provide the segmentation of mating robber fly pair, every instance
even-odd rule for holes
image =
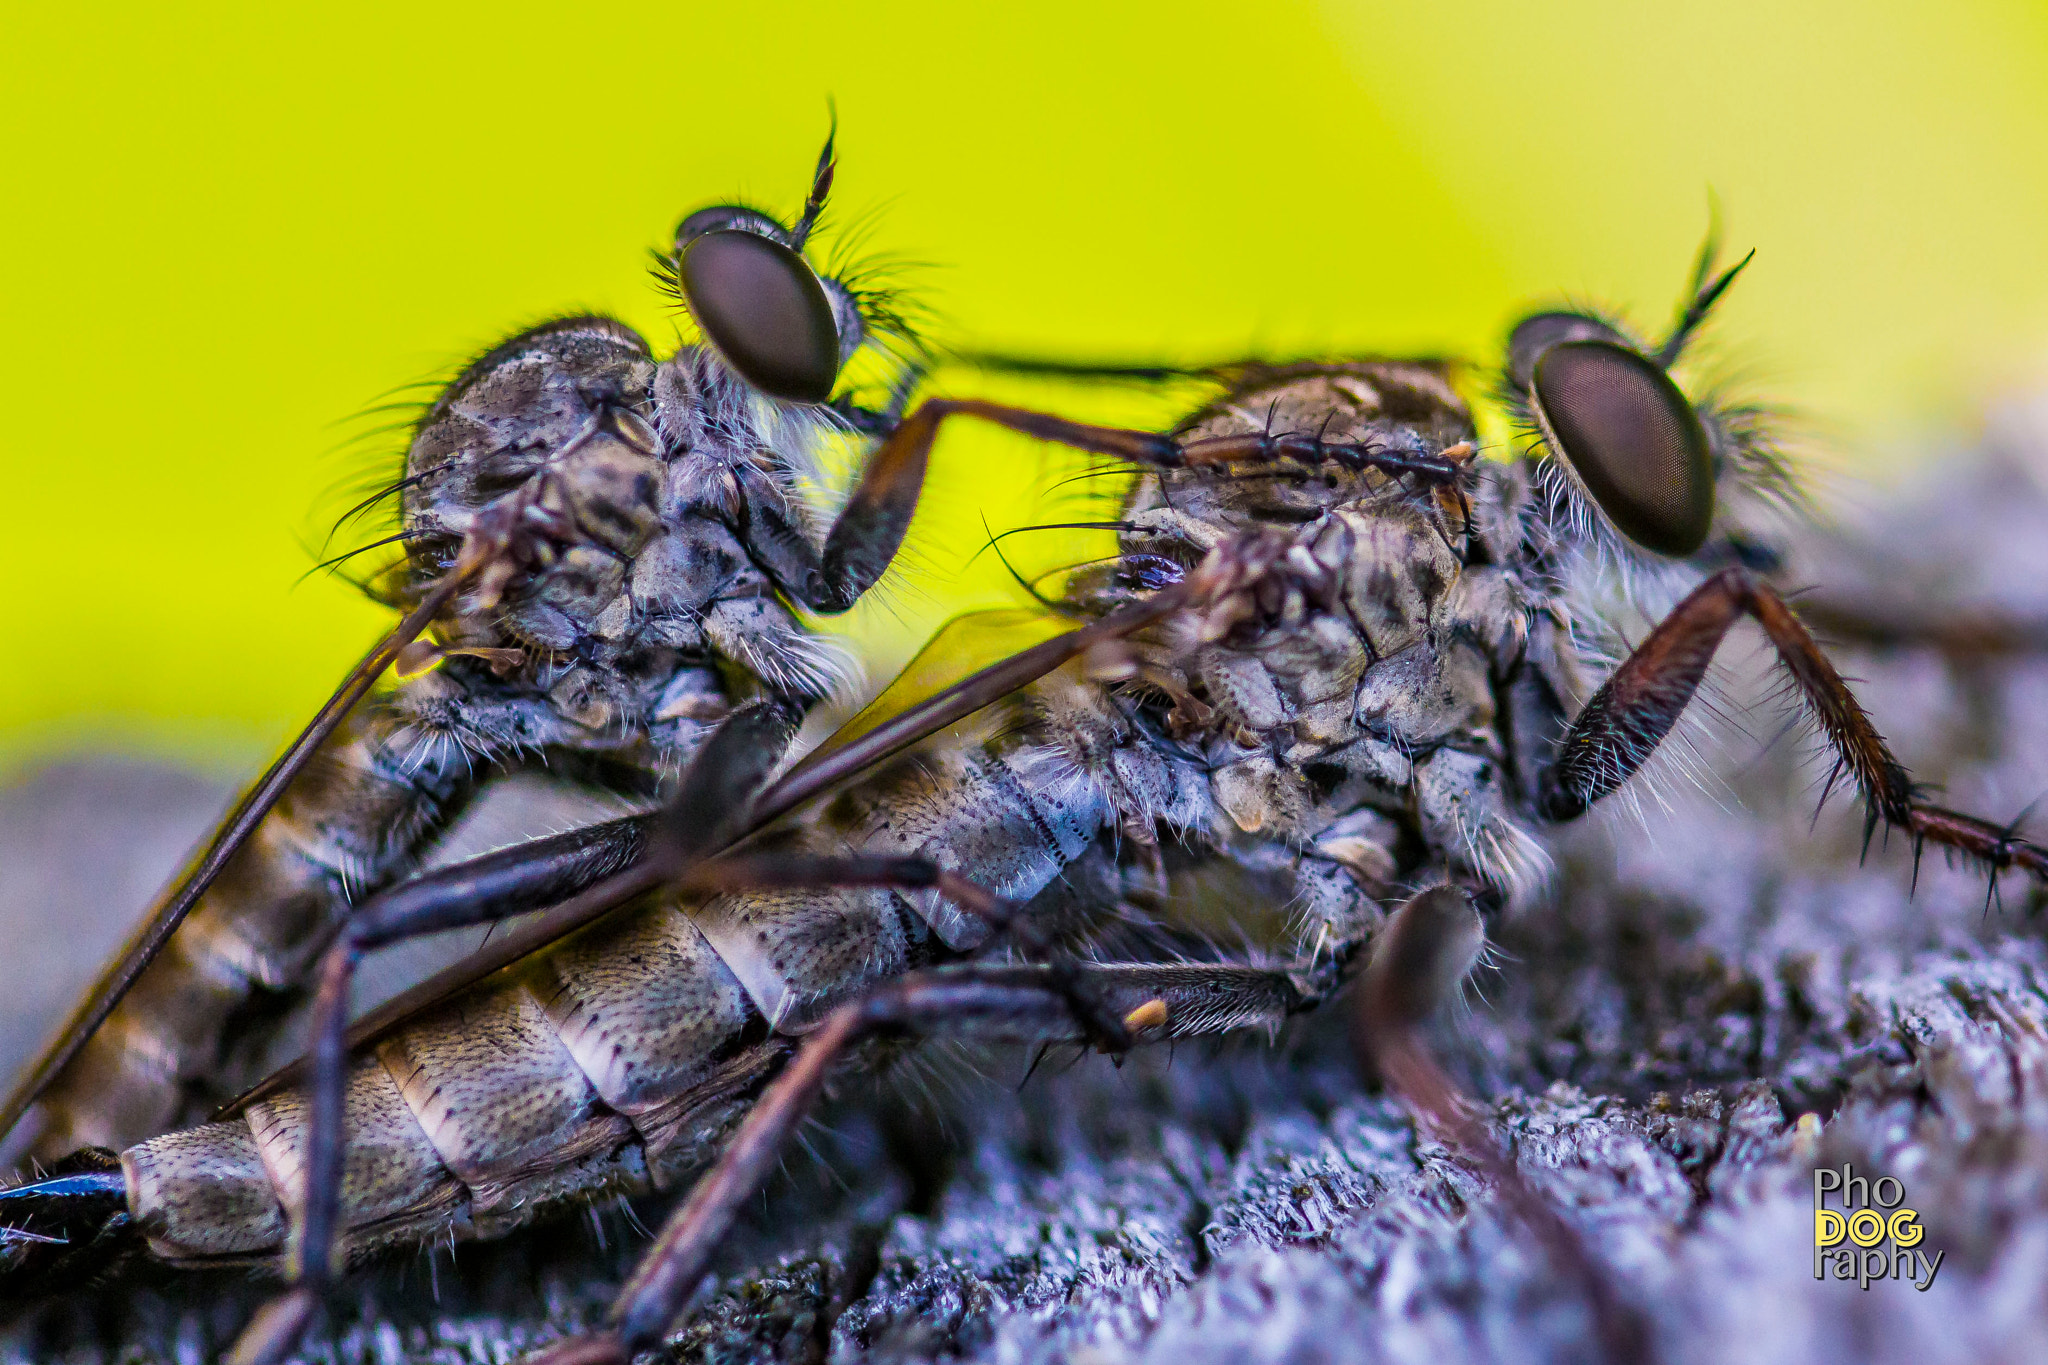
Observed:
[[[572,316],[517,335],[474,361],[420,417],[394,499],[406,557],[383,584],[406,615],[236,809],[16,1088],[1,1120],[45,1173],[0,1194],[0,1287],[23,1298],[124,1258],[281,1268],[291,1285],[249,1324],[234,1360],[287,1356],[344,1267],[386,1249],[502,1233],[554,1210],[621,1193],[688,1188],[598,1335],[556,1344],[547,1362],[622,1361],[662,1339],[729,1224],[838,1065],[882,1056],[901,1035],[965,1036],[1103,1048],[1275,1027],[1348,987],[1358,1047],[1387,1085],[1491,1176],[1503,1199],[1583,1282],[1613,1353],[1629,1354],[1636,1328],[1570,1227],[1523,1186],[1418,1041],[1417,1026],[1461,987],[1496,916],[1541,880],[1544,832],[1628,783],[1680,717],[1737,618],[1758,623],[1878,825],[1985,865],[2048,877],[2048,853],[1985,821],[1926,804],[1769,578],[1768,506],[1787,481],[1755,414],[1688,400],[1669,371],[1741,266],[1719,273],[1704,250],[1671,334],[1650,342],[1587,312],[1538,312],[1512,330],[1499,386],[1527,437],[1510,459],[1482,454],[1458,370],[1440,361],[1359,359],[1177,371],[1211,397],[1169,433],[1101,427],[989,401],[911,398],[928,362],[883,296],[814,268],[805,253],[834,176],[829,142],[795,223],[733,205],[687,216],[658,272],[702,334],[664,360],[615,320]],[[1046,610],[1068,627],[946,686],[916,667],[841,733],[789,767],[792,738],[832,683],[831,654],[793,612],[850,607],[895,558],[947,419],[967,417],[1110,460],[1135,472],[1109,560],[1070,571]],[[1240,869],[1299,919],[1300,954],[1281,963],[1101,961],[1086,944],[1137,890],[1218,863]],[[536,765],[592,775],[659,808],[421,874],[421,854],[490,780]],[[351,1023],[348,988],[362,957],[402,938],[532,913],[486,949]],[[202,1123],[186,1121],[195,1096],[239,1085],[234,1062],[293,991],[312,994],[311,1053]],[[823,534],[797,490],[820,448],[841,438],[871,442],[852,493]],[[864,350],[901,372],[879,410],[851,401],[842,376]],[[1619,646],[1622,607],[1663,617],[1631,652]],[[929,657],[945,658],[985,621],[942,631]]]

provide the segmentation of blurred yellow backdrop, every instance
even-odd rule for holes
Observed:
[[[674,326],[645,277],[645,254],[689,207],[739,194],[794,209],[835,97],[841,121],[840,217],[872,211],[875,247],[930,264],[911,273],[943,336],[1053,353],[1201,357],[1333,347],[1489,352],[1518,305],[1560,291],[1665,319],[1717,192],[1734,247],[1760,253],[1725,310],[1719,349],[1765,393],[1804,407],[1845,458],[1878,460],[2036,373],[2048,327],[2048,12],[2035,0],[1722,0],[1714,5],[1413,3],[911,5],[635,4],[578,7],[500,0],[459,10],[421,4],[307,8],[87,5],[14,12],[0,59],[8,211],[1,218],[5,622],[13,659],[0,676],[0,753],[82,743],[151,744],[243,764],[307,716],[384,620],[344,584],[305,573],[334,489],[365,472],[348,418],[399,386],[438,374],[512,327],[573,306],[612,310],[662,340]],[[940,465],[942,515],[978,534],[978,510],[1028,486],[1030,447],[951,442]],[[866,614],[905,639],[931,611],[901,594]],[[951,574],[942,528],[924,527],[923,561]]]

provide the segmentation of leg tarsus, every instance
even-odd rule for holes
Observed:
[[[2017,866],[2048,882],[2048,851],[1983,820],[1922,802],[1906,773],[1826,655],[1779,594],[1746,569],[1735,567],[1717,572],[1679,604],[1615,670],[1575,720],[1538,784],[1540,813],[1555,822],[1576,818],[1631,777],[1651,755],[1691,700],[1727,630],[1744,614],[1759,623],[1838,755],[1838,771],[1830,774],[1829,791],[1840,770],[1849,772],[1866,804],[1865,854],[1880,824],[1980,861],[1994,873]]]
[[[279,1365],[291,1355],[322,1306],[322,1294],[313,1284],[300,1284],[264,1304],[243,1331],[225,1361],[225,1365]]]
[[[1906,827],[1917,839],[1929,840],[1955,853],[1974,860],[1994,873],[2017,867],[2048,881],[2048,849],[2016,836],[2016,825],[2028,815],[2024,813],[2016,821],[2001,828],[1977,817],[1915,801]]]

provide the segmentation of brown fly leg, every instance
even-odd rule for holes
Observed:
[[[1351,1018],[1354,1046],[1360,1058],[1414,1114],[1490,1182],[1513,1218],[1541,1243],[1554,1266],[1579,1287],[1593,1315],[1604,1359],[1612,1365],[1627,1365],[1654,1359],[1644,1319],[1618,1296],[1603,1265],[1590,1252],[1576,1228],[1523,1181],[1513,1163],[1430,1052],[1419,1030],[1432,1014],[1455,995],[1483,948],[1484,930],[1471,896],[1454,886],[1440,886],[1421,892],[1394,913],[1376,936]]]
[[[1072,997],[1044,966],[965,963],[900,977],[834,1009],[806,1038],[789,1064],[760,1097],[722,1155],[672,1215],[616,1299],[603,1333],[558,1342],[534,1359],[534,1365],[623,1365],[638,1353],[657,1346],[696,1287],[741,1205],[759,1190],[779,1163],[785,1144],[816,1102],[832,1069],[860,1041],[880,1034],[917,1033],[1089,1041],[1115,1047],[1097,1034],[1097,1025],[1075,1016]]]
[[[670,1218],[615,1302],[605,1332],[561,1341],[534,1358],[531,1365],[619,1365],[658,1344],[695,1289],[742,1203],[758,1191],[779,1162],[782,1148],[817,1100],[834,1063],[865,1037],[901,1032],[1082,1044],[1117,1052],[1129,1044],[1252,1030],[1273,1033],[1289,1018],[1319,1004],[1341,979],[1338,965],[1327,959],[1295,971],[1228,964],[1075,963],[1070,981],[1049,964],[957,964],[900,977],[830,1012],[752,1109],[724,1153]]]
[[[705,851],[719,847],[785,749],[799,717],[781,701],[768,699],[735,710],[699,751],[670,806],[643,825],[615,821],[584,841],[551,841],[547,856],[521,858],[519,849],[403,884],[356,907],[320,961],[312,1017],[312,1042],[306,1066],[311,1096],[304,1207],[296,1224],[290,1289],[261,1308],[228,1356],[235,1365],[274,1365],[292,1352],[336,1278],[335,1242],[341,1221],[346,1148],[342,1107],[352,1047],[346,1014],[350,987],[362,959],[373,950],[428,933],[500,921],[535,906],[537,896],[597,881],[585,895],[631,878],[637,891],[670,879]],[[278,1087],[281,1077],[241,1100],[243,1104]],[[603,871],[623,859],[631,865],[602,881]]]
[[[1965,663],[2048,652],[2048,621],[1981,611],[1954,611],[1938,614],[1924,610],[1885,610],[1874,604],[1827,595],[1801,599],[1801,618],[1823,637],[1833,642],[1878,650],[1928,648]]]
[[[1051,948],[1016,908],[971,881],[918,858],[781,858],[766,856],[712,862],[683,880],[707,890],[768,890],[823,886],[871,886],[937,890],[996,930],[984,948],[1003,939],[1046,952],[1047,961],[1009,965],[962,963],[899,977],[837,1007],[811,1032],[781,1075],[764,1092],[723,1153],[669,1220],[615,1301],[607,1332],[557,1343],[538,1359],[550,1365],[622,1362],[658,1343],[700,1279],[741,1204],[767,1181],[789,1137],[814,1105],[834,1064],[862,1039],[888,1033],[930,1033],[1088,1043],[1111,1053],[1127,1050],[1141,1031],[1180,1034],[1248,1026],[1272,1027],[1302,1005],[1300,992],[1281,973],[1219,966],[1227,982],[1201,966],[1087,965]],[[1177,1010],[1183,1030],[1166,1029],[1170,1013]]]
[[[1679,604],[1619,666],[1578,716],[1538,784],[1541,814],[1555,822],[1573,819],[1625,782],[1646,761],[1690,701],[1724,635],[1739,616],[1748,615],[1761,626],[1837,754],[1837,772],[1847,771],[1866,803],[1866,841],[1879,822],[1911,835],[1916,852],[1928,842],[1974,859],[1995,874],[2016,866],[2048,881],[2048,851],[1982,819],[1919,801],[1907,774],[1805,626],[1776,592],[1745,569],[1731,567],[1716,574]]]
[[[1057,955],[1052,961],[1009,965],[965,963],[912,974],[878,986],[828,1014],[753,1107],[720,1158],[671,1217],[615,1301],[605,1332],[561,1341],[535,1358],[535,1365],[621,1365],[658,1343],[702,1277],[742,1203],[758,1190],[779,1162],[784,1145],[816,1102],[835,1063],[866,1037],[889,1033],[932,1033],[1079,1043],[1118,1053],[1134,1043],[1256,1028],[1272,1033],[1289,1017],[1317,1004],[1338,981],[1335,969],[1288,971],[1224,964],[1095,964]],[[790,859],[758,858],[709,863],[700,875],[724,888],[770,889],[825,884],[935,888],[1023,946],[1044,946],[1013,908],[973,883],[913,858]]]
[[[781,507],[784,500],[767,495],[735,498],[735,506],[756,509],[741,532],[754,555],[797,600],[816,611],[843,612],[877,581],[895,556],[915,510],[934,443],[947,417],[967,416],[1046,441],[1139,464],[1171,469],[1200,464],[1286,462],[1376,469],[1445,488],[1456,484],[1466,465],[1456,454],[1427,455],[1366,443],[1325,441],[1316,433],[1274,432],[1182,442],[1164,434],[1085,424],[1027,409],[975,399],[928,399],[896,426],[875,452],[826,539],[822,553],[813,548],[793,517],[764,515],[759,509]]]
[[[752,1109],[720,1159],[696,1184],[616,1299],[604,1333],[561,1341],[535,1358],[531,1365],[620,1365],[658,1343],[695,1289],[742,1203],[760,1189],[780,1160],[782,1148],[815,1103],[834,1064],[861,1040],[880,1033],[909,1032],[1085,1044],[1116,1053],[1130,1044],[1255,1029],[1271,1033],[1292,1016],[1315,1006],[1338,981],[1328,962],[1296,972],[1231,964],[1074,963],[1070,973],[1044,963],[1005,965],[965,963],[900,977],[830,1012]],[[999,919],[1000,905],[992,902],[986,914]]]

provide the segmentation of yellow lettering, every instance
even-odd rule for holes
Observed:
[[[1829,1247],[1837,1244],[1844,1238],[1846,1227],[1845,1220],[1841,1214],[1833,1210],[1819,1209],[1816,1213],[1816,1247]]]
[[[1925,1228],[1917,1225],[1918,1213],[1910,1208],[1902,1208],[1891,1214],[1887,1222],[1888,1232],[1894,1243],[1901,1248],[1910,1248],[1916,1246],[1925,1238]]]
[[[1886,1222],[1883,1216],[1866,1207],[1850,1214],[1847,1220],[1847,1237],[1858,1246],[1867,1248],[1876,1246],[1886,1236]]]

